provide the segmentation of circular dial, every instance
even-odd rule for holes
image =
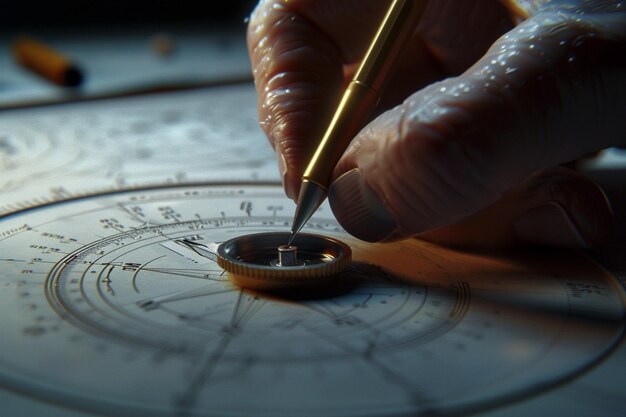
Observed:
[[[292,236],[290,232],[259,233],[240,236],[221,243],[217,250],[217,264],[226,270],[231,281],[240,287],[257,290],[281,291],[298,290],[306,291],[317,290],[326,285],[339,286],[343,284],[341,272],[351,263],[351,251],[348,245],[336,239],[318,235],[302,233],[297,234],[290,245],[286,245]]]
[[[244,234],[288,231],[294,209],[278,185],[209,184],[205,186],[183,186],[91,196],[8,215],[0,220],[0,303],[3,307],[0,323],[0,384],[35,397],[102,414],[142,416],[180,415],[193,416],[384,416],[468,413],[540,391],[572,378],[601,359],[622,336],[623,294],[612,277],[584,258],[565,253],[487,256],[460,252],[413,240],[385,245],[366,244],[348,237],[324,205],[302,231],[338,238],[351,245],[353,263],[345,272],[353,284],[287,297],[258,293],[233,286],[215,260],[219,243]]]

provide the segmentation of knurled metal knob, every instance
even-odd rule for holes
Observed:
[[[217,251],[217,264],[227,271],[232,282],[241,287],[264,291],[279,290],[327,284],[351,263],[351,248],[340,240],[329,237],[311,234],[298,234],[290,246],[285,246],[290,234],[278,232],[246,235],[231,239],[220,244]]]

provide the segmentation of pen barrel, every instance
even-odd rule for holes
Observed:
[[[366,85],[357,81],[352,81],[347,88],[327,129],[308,166],[303,175],[303,179],[314,183],[326,189],[329,185],[333,169],[354,137],[368,120],[379,99],[378,92]]]
[[[410,35],[415,31],[417,23],[426,9],[428,1],[424,0],[394,0],[389,8],[368,49],[353,79],[369,86],[380,93],[384,88],[395,65],[399,54],[403,49]]]
[[[335,166],[353,138],[367,122],[379,100],[380,94],[391,75],[398,55],[415,29],[415,26],[425,11],[428,0],[393,0],[356,74],[346,90],[320,143],[303,175],[303,180],[308,180],[327,190]]]

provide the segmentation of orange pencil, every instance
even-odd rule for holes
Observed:
[[[13,45],[13,52],[16,59],[21,65],[49,81],[61,86],[73,87],[78,85],[82,82],[83,78],[82,72],[71,60],[52,48],[32,38],[18,38]]]

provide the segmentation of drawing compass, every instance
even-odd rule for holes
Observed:
[[[350,264],[351,250],[349,246],[338,239],[312,234],[299,234],[290,245],[285,245],[291,234],[276,232],[274,233],[261,233],[241,236],[224,242],[217,248],[217,264],[227,271],[232,282],[241,287],[259,290],[277,290],[316,286],[327,284]]]

